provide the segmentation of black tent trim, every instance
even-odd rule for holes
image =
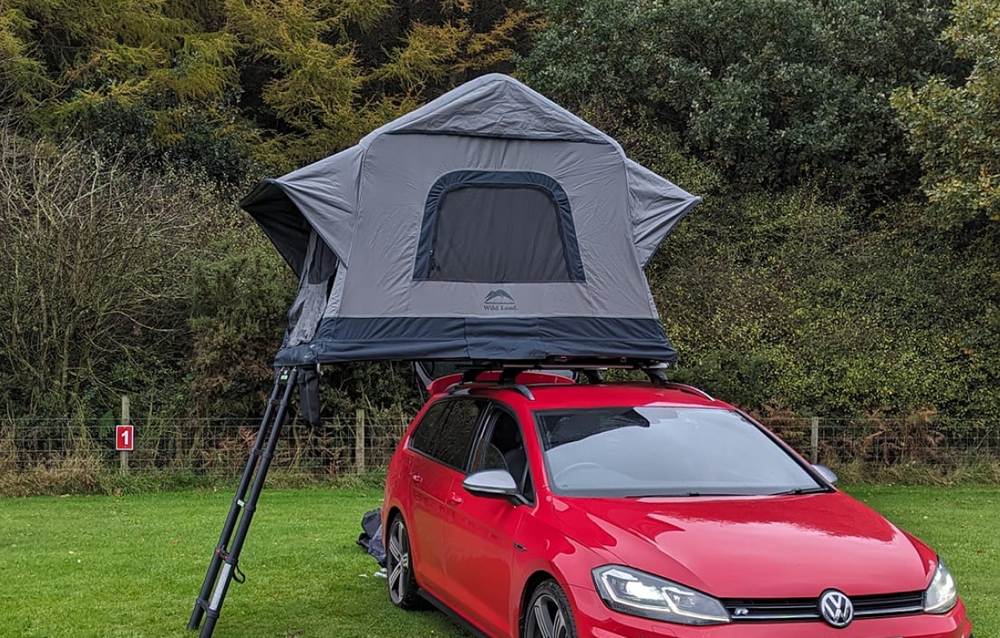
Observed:
[[[323,320],[312,343],[281,349],[276,360],[278,366],[370,360],[405,360],[420,359],[459,360],[507,360],[538,361],[580,352],[583,347],[593,357],[632,357],[669,362],[677,361],[676,350],[670,345],[659,321],[647,318],[573,317],[334,317]]]

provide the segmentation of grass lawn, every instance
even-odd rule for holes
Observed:
[[[0,636],[60,638],[192,637],[185,627],[232,495],[220,493],[180,493],[114,497],[0,499]],[[403,613],[388,604],[384,579],[373,577],[378,565],[354,544],[363,512],[381,504],[379,490],[265,490],[241,562],[248,582],[231,587],[215,636],[219,638],[400,637],[456,638],[466,635],[439,612]],[[980,637],[1000,636],[1000,536],[1000,487],[929,488],[915,487],[852,488],[851,492],[937,548],[957,577]]]

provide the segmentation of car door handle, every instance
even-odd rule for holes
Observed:
[[[463,497],[456,493],[452,493],[449,498],[449,500],[452,504],[459,505],[463,502]]]
[[[413,474],[412,473],[411,478],[414,483],[421,483],[423,479],[422,478],[419,474]]]

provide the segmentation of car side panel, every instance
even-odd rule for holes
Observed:
[[[412,501],[409,525],[411,547],[414,555],[413,562],[415,576],[421,586],[448,605],[454,604],[454,598],[447,593],[449,589],[445,565],[445,550],[451,534],[452,516],[447,503],[457,472],[414,451],[408,450],[404,454],[409,455],[409,470],[407,478]]]
[[[457,500],[452,500],[454,526],[447,550],[447,570],[450,584],[460,602],[457,611],[491,635],[504,636],[513,634],[509,622],[512,557],[514,553],[517,530],[528,508],[516,505],[504,498],[475,496],[466,491],[459,482],[455,487]]]

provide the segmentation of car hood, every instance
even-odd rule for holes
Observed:
[[[721,598],[815,597],[830,587],[855,595],[916,591],[926,587],[937,558],[933,552],[867,507],[840,492],[807,495],[732,497],[601,499],[552,497],[554,513],[566,535],[616,556],[622,564],[674,580]]]

